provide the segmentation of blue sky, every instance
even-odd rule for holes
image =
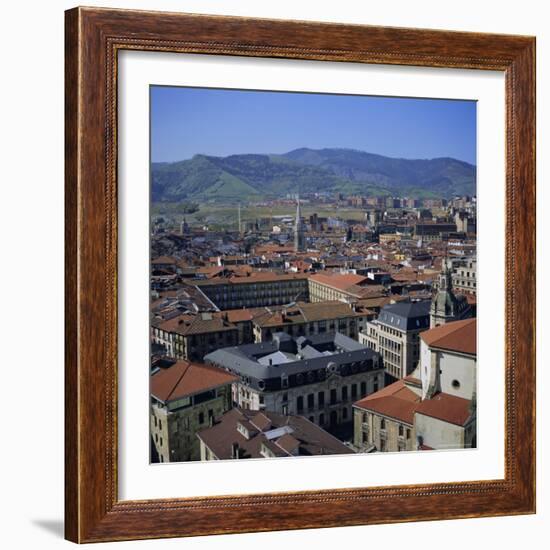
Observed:
[[[419,158],[452,157],[476,164],[476,102],[469,101],[398,98],[282,92],[271,92],[152,86],[151,91],[151,154],[153,162],[185,160],[196,154],[220,156],[244,153],[284,153],[300,147],[319,148],[335,147],[356,149],[392,157]]]

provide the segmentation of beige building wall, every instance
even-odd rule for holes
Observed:
[[[164,406],[157,403],[151,405],[151,433],[155,447],[159,455],[160,462],[179,462],[200,460],[200,448],[199,441],[196,435],[198,431],[207,427],[231,408],[231,390],[229,385],[215,389],[217,395],[212,399],[186,407],[173,410],[169,410]]]
[[[322,427],[349,423],[353,422],[353,411],[352,406],[354,402],[384,387],[384,370],[379,370],[353,374],[345,377],[335,374],[323,381],[271,392],[260,392],[241,382],[233,383],[233,400],[242,408],[254,410],[266,410],[285,415],[300,415],[306,417],[312,422]]]
[[[354,444],[361,452],[371,451],[390,452],[411,451],[416,449],[416,439],[414,427],[412,425],[368,411],[355,407],[354,410]]]

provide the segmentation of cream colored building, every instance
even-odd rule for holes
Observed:
[[[476,319],[470,319],[448,323],[424,332],[421,336],[421,358],[419,367],[410,375],[361,400],[354,404],[354,444],[358,450],[365,452],[380,451],[398,451],[473,448],[477,446],[476,422],[476,385],[477,377],[476,354]]]
[[[200,430],[212,424],[231,408],[231,384],[235,381],[236,377],[220,369],[210,366],[191,363],[184,361],[178,361],[152,372],[150,386],[151,399],[150,412],[150,431],[151,441],[154,451],[151,461],[166,462],[176,462],[200,460],[200,448],[196,433]]]
[[[381,354],[386,372],[395,378],[400,379],[405,377],[415,369],[418,363],[420,355],[420,341],[419,336],[421,332],[429,328],[429,318],[430,300],[413,301],[409,300],[404,300],[393,304],[388,304],[381,309],[377,319],[368,322],[366,328],[359,336],[359,342],[364,344]]]

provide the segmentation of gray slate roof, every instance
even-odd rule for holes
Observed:
[[[241,375],[258,380],[263,380],[279,377],[283,374],[290,375],[328,368],[330,362],[336,366],[356,362],[363,362],[379,356],[376,352],[354,340],[340,333],[333,333],[329,332],[298,339],[294,341],[285,334],[282,338],[281,347],[300,341],[304,349],[309,345],[314,347],[324,345],[333,342],[337,350],[333,354],[314,357],[310,350],[306,351],[307,359],[298,358],[294,361],[276,365],[263,365],[258,360],[262,357],[275,353],[279,350],[279,344],[276,337],[281,333],[276,333],[272,341],[219,349],[205,356],[205,361],[223,367]],[[299,354],[301,349],[294,350]]]
[[[392,327],[402,331],[417,330],[424,328],[429,328],[429,317],[431,300],[422,300],[420,301],[404,301],[384,306],[381,310],[377,320],[378,322]]]

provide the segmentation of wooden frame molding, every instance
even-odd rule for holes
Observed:
[[[66,394],[66,538],[76,542],[88,542],[215,534],[534,513],[535,505],[535,41],[533,37],[210,16],[86,8],[66,11],[66,171]],[[117,482],[117,52],[124,49],[405,65],[496,70],[506,73],[506,406],[505,479],[472,482],[329,490],[243,496],[206,497],[140,501],[118,501]]]

